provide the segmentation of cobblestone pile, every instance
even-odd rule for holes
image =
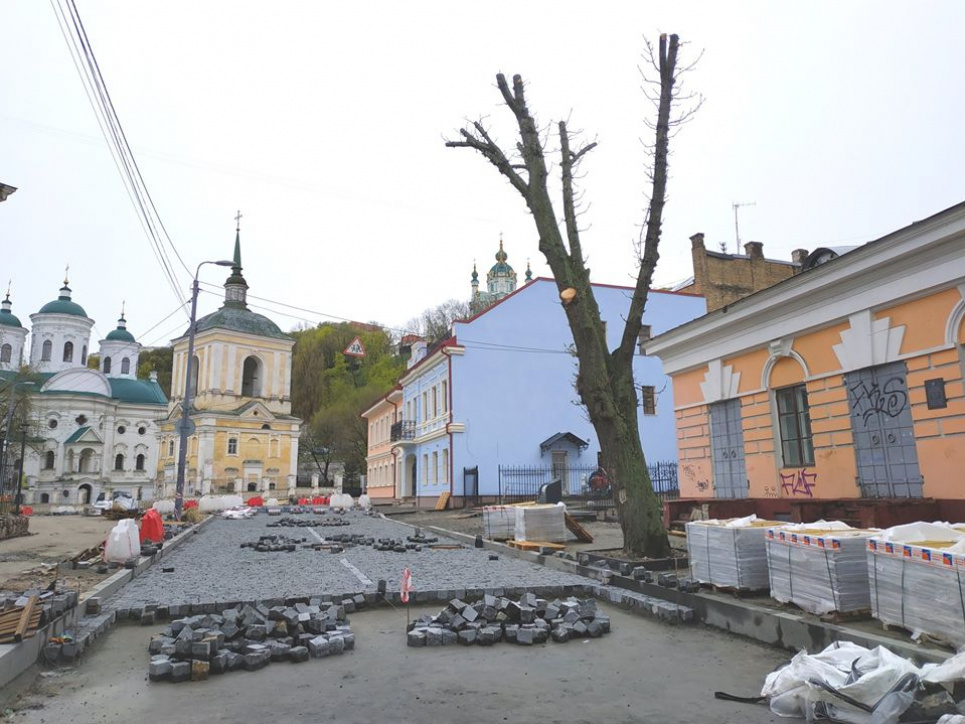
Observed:
[[[429,646],[441,646],[453,644],[490,646],[502,642],[529,645],[546,643],[549,639],[561,644],[573,639],[599,638],[610,631],[610,619],[598,610],[594,599],[578,599],[572,596],[563,601],[557,599],[550,601],[527,592],[516,601],[508,597],[488,595],[471,604],[455,598],[435,616],[424,616],[411,623],[407,635],[407,644],[414,647]]]
[[[220,674],[237,670],[253,671],[263,668],[272,662],[285,661],[296,663],[343,653],[354,648],[355,638],[346,614],[348,609],[366,605],[364,597],[359,597],[358,601],[351,599],[340,604],[300,603],[290,607],[281,606],[247,605],[224,609],[219,613],[201,614],[178,619],[150,642],[149,678],[153,681],[181,682],[206,680],[210,674]]]

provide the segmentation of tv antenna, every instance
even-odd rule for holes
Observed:
[[[734,212],[735,228],[735,245],[736,243],[735,253],[740,253],[741,249],[738,215],[739,208],[747,206],[756,206],[756,202],[733,202],[732,207]]]

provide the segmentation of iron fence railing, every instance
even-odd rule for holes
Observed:
[[[541,486],[558,478],[562,483],[563,498],[573,502],[584,502],[589,507],[596,509],[614,508],[612,489],[606,470],[596,466],[549,466],[500,465],[498,469],[499,482],[498,499],[501,504],[536,500]],[[679,498],[678,466],[676,462],[656,462],[648,465],[652,487],[661,500],[670,500]]]
[[[393,424],[390,429],[390,442],[397,442],[401,440],[412,440],[415,436],[416,423],[412,420],[403,420]]]

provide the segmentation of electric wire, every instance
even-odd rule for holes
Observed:
[[[142,228],[166,279],[182,308],[186,301],[175,270],[165,247],[165,239],[189,277],[190,271],[178,252],[161,220],[133,154],[102,75],[78,10],[73,0],[64,0],[67,10],[60,4],[61,0],[50,0],[73,62],[81,80],[84,90]]]

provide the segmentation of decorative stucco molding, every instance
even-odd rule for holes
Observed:
[[[781,358],[791,358],[798,362],[803,370],[805,379],[810,376],[810,371],[803,357],[792,349],[794,337],[784,337],[771,341],[768,345],[768,350],[770,355],[763,368],[761,380],[761,389],[769,389],[770,377],[774,367]]]
[[[957,285],[957,288],[961,297],[953,308],[949,316],[946,326],[945,343],[950,346],[956,346],[958,343],[958,333],[965,319],[965,283]]]
[[[740,372],[735,373],[731,365],[723,365],[721,359],[715,359],[709,363],[708,370],[704,380],[700,385],[704,396],[704,400],[706,404],[736,397],[738,393],[740,378]]]
[[[901,325],[894,327],[890,327],[890,319],[886,318],[875,320],[870,310],[863,310],[850,316],[850,329],[840,332],[841,343],[832,346],[844,372],[875,366],[898,360],[905,327]]]

